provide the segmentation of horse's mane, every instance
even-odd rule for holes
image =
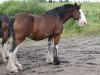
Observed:
[[[68,11],[73,8],[74,8],[79,6],[75,6],[74,4],[66,4],[62,6],[60,6],[55,8],[45,12],[44,14],[48,14],[46,15],[54,17],[56,16],[60,16],[61,19],[63,19],[65,15],[65,13],[66,15]]]

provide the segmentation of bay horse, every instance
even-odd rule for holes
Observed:
[[[2,48],[0,50],[0,63],[7,62],[6,58],[8,57],[9,53],[7,49],[7,41],[6,43],[8,36],[8,27],[10,18],[9,17],[5,15],[1,15],[0,18],[0,38],[2,39],[2,43],[1,41]]]
[[[58,49],[58,45],[60,38],[61,35],[63,30],[63,24],[68,20],[71,18],[72,18],[78,22],[80,26],[84,26],[87,23],[84,15],[81,9],[81,5],[77,5],[77,3],[73,4],[66,4],[62,6],[58,7],[55,8],[45,12],[44,14],[40,15],[35,15],[27,13],[20,13],[15,15],[10,21],[11,22],[8,29],[9,34],[8,32],[8,38],[12,37],[13,41],[12,48],[10,50],[9,58],[7,66],[7,69],[11,72],[18,72],[18,70],[22,70],[22,66],[17,60],[17,56],[16,58],[17,51],[20,45],[25,39],[27,37],[33,40],[40,41],[38,40],[42,40],[48,38],[48,50],[46,60],[47,63],[52,63],[56,65],[59,65],[60,64],[60,60],[58,59],[58,55],[57,53]],[[54,47],[52,48],[51,49],[51,44],[54,43]]]

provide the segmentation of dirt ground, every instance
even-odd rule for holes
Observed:
[[[9,73],[6,68],[7,63],[1,64],[0,65],[0,75],[100,75],[100,36],[88,36],[90,37],[80,38],[76,38],[62,39],[60,40],[59,47],[58,55],[61,61],[61,63],[60,65],[46,64],[45,57],[46,59],[47,44],[47,40],[40,41],[36,42],[37,41],[31,41],[23,42],[23,43],[18,50],[18,60],[23,66],[23,70],[18,72],[19,73]]]

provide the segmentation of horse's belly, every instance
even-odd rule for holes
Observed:
[[[33,40],[38,40],[36,41],[41,40],[48,38],[48,36],[51,34],[44,33],[42,34],[33,34],[27,37]]]

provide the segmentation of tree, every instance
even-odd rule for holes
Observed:
[[[52,3],[52,0],[49,0],[49,3]]]
[[[59,1],[62,2],[62,0]]]
[[[46,0],[39,0],[39,2],[46,2]]]
[[[70,1],[66,0],[64,1],[68,2]]]

